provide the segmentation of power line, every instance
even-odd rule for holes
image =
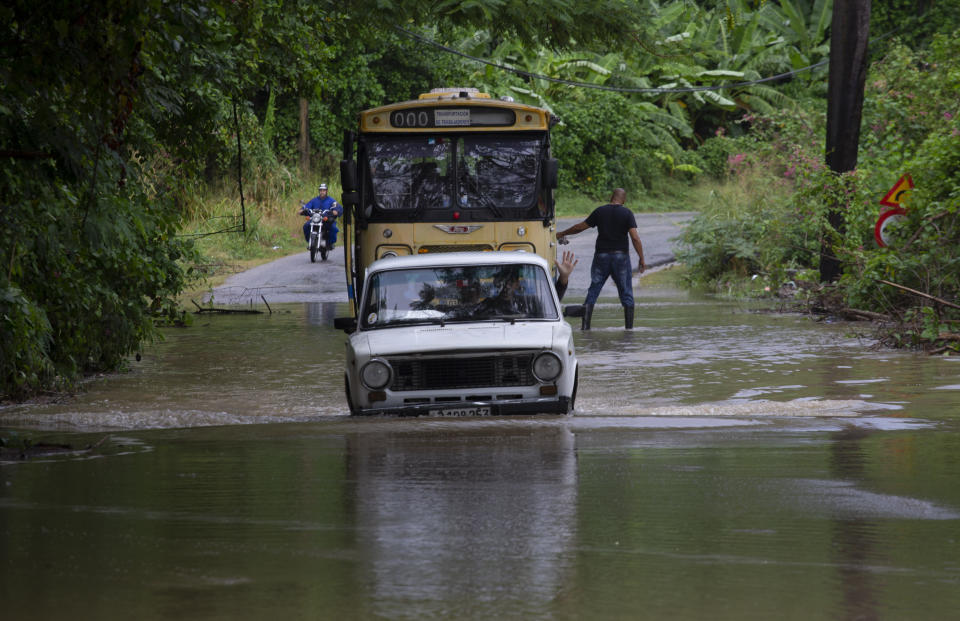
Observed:
[[[635,87],[620,87],[594,84],[568,80],[529,72],[493,61],[470,55],[407,30],[398,26],[393,26],[397,31],[420,42],[437,48],[446,52],[466,58],[472,61],[484,64],[528,78],[537,79],[578,87],[610,91],[630,93],[660,94],[669,93],[685,93],[705,91],[716,91],[726,89],[739,88],[782,79],[794,76],[802,72],[809,71],[829,63],[828,58],[809,66],[755,80],[722,85],[670,88],[649,87],[645,88]]]

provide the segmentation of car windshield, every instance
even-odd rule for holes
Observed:
[[[404,269],[378,272],[369,277],[362,321],[365,328],[379,328],[414,323],[440,323],[460,321],[499,320],[556,320],[559,316],[549,278],[540,266],[525,264],[501,264]]]

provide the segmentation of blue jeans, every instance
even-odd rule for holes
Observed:
[[[602,252],[594,255],[591,267],[591,283],[586,296],[585,304],[594,304],[599,296],[600,292],[608,277],[612,277],[617,287],[621,304],[625,307],[634,307],[634,300],[632,290],[632,268],[630,254],[621,252]]]

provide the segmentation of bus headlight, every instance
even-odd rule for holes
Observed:
[[[364,365],[360,372],[360,378],[363,384],[369,389],[376,390],[384,388],[390,381],[392,373],[389,364],[382,360],[378,359],[373,359]]]
[[[551,352],[544,352],[535,357],[533,362],[532,369],[534,375],[540,382],[549,382],[554,380],[561,374],[563,365],[559,357],[555,354]]]

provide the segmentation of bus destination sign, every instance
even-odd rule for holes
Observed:
[[[460,108],[456,109],[438,109],[434,111],[435,125],[439,127],[448,126],[470,126],[471,122],[471,112],[469,108]]]
[[[395,110],[389,114],[391,127],[407,129],[459,127],[508,127],[514,125],[516,121],[516,116],[513,110],[479,106],[460,106],[447,108],[436,108],[420,107]]]

